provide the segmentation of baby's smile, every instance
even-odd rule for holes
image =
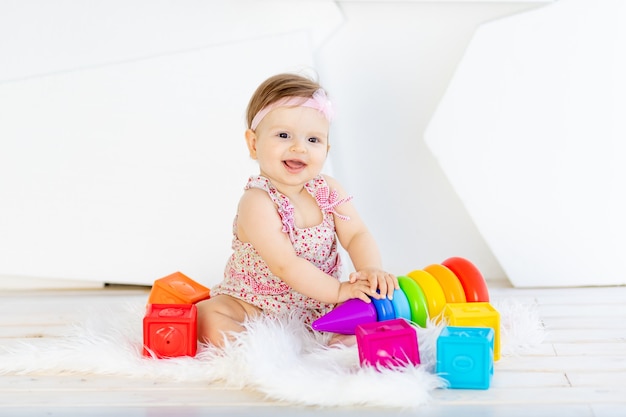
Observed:
[[[300,160],[287,160],[283,161],[283,163],[290,172],[294,172],[299,171],[306,167],[306,163]]]

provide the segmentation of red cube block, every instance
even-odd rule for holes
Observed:
[[[197,349],[197,307],[193,304],[149,304],[143,320],[143,336],[144,342],[143,355],[161,358],[184,356],[195,356]]]
[[[415,328],[406,320],[402,318],[370,323],[358,325],[356,329],[356,335],[361,366],[368,365],[376,367],[381,367],[392,368],[405,366],[409,364],[417,365],[420,364],[420,360],[417,335]]]

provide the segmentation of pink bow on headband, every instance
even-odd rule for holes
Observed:
[[[311,98],[299,97],[286,97],[268,105],[260,110],[254,117],[249,128],[255,130],[266,115],[271,111],[279,107],[307,107],[315,109],[322,113],[326,119],[330,122],[334,114],[331,102],[327,97],[325,91],[321,89],[317,89]]]

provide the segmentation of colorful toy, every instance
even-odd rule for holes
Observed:
[[[445,326],[437,339],[437,352],[436,373],[448,382],[449,388],[472,389],[488,389],[494,373],[494,365],[493,360],[494,332],[492,328],[469,327]]]
[[[394,290],[393,299],[391,300],[395,316],[395,318],[403,318],[410,321],[412,320],[411,311],[411,306],[408,299],[403,290]]]
[[[400,318],[381,322],[375,322],[363,324],[356,327],[356,336],[359,354],[359,359],[362,366],[366,365],[378,368],[380,367],[393,368],[404,366],[411,364],[415,365],[420,364],[417,333],[414,327],[405,319]]]
[[[422,327],[426,327],[429,318],[436,322],[442,319],[443,310],[449,299],[465,302],[468,293],[471,300],[489,300],[486,284],[478,269],[468,261],[462,258],[454,257],[445,261],[448,266],[441,265],[437,267],[431,264],[427,268],[435,273],[433,275],[425,270],[416,270],[411,272],[406,276],[398,276],[400,290],[395,290],[393,300],[383,299],[377,300],[373,298],[371,303],[356,299],[348,300],[312,323],[313,330],[324,331],[345,334],[355,334],[356,326],[360,324],[397,318],[404,318]],[[440,282],[444,282],[445,288],[450,290],[449,296]],[[460,277],[456,273],[468,275]]]
[[[460,281],[465,293],[466,302],[489,302],[489,292],[485,281],[480,271],[475,266],[475,265],[466,259],[459,257],[451,257],[442,262],[442,265],[450,269]]]
[[[490,303],[486,302],[476,302],[472,303],[449,303],[445,305],[443,312],[447,325],[453,326],[474,327],[483,327],[493,329],[494,333],[494,348],[493,346],[494,360],[497,361],[500,359],[500,315],[497,310],[492,307]]]
[[[401,290],[395,290],[393,300],[371,298],[370,304],[357,298],[348,300],[312,323],[312,329],[319,331],[328,331],[343,334],[355,334],[357,325],[399,318],[404,318],[425,328],[428,317],[428,310],[426,298],[422,290],[416,282],[410,278],[402,275],[398,279]]]
[[[314,321],[312,324],[312,329],[320,331],[329,331],[341,334],[355,334],[356,328],[359,324],[373,323],[377,321],[377,313],[374,303],[367,303],[360,299],[354,298],[346,301],[328,313]]]
[[[194,281],[180,272],[177,272],[156,280],[149,295],[148,304],[194,304],[199,301],[210,298],[210,289]]]
[[[446,266],[439,264],[431,264],[424,268],[424,270],[433,276],[439,283],[444,293],[447,303],[459,303],[466,302],[465,292],[463,287],[456,275]]]
[[[182,356],[195,356],[197,349],[197,307],[193,304],[148,304],[143,321],[143,355],[159,358],[164,358]]]
[[[412,278],[405,276],[398,276],[398,280],[401,290],[407,299],[409,303],[411,315],[411,319],[410,320],[422,327],[425,327],[428,319],[428,304],[425,293],[419,285]],[[394,297],[396,292],[394,291]]]
[[[407,274],[409,277],[416,281],[423,291],[426,296],[429,317],[437,321],[440,314],[446,302],[446,297],[442,288],[436,278],[425,270],[415,270]]]

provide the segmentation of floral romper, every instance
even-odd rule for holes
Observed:
[[[224,280],[211,289],[211,295],[225,294],[242,300],[259,308],[266,314],[277,315],[296,313],[308,325],[332,309],[334,305],[322,303],[295,291],[278,277],[272,274],[268,266],[250,243],[242,242],[237,238],[237,216],[233,223],[232,254],[229,258],[224,273]],[[338,252],[334,218],[333,214],[344,220],[350,219],[335,212],[335,207],[350,198],[338,200],[336,191],[330,191],[324,177],[319,176],[305,184],[305,188],[317,201],[323,214],[323,221],[319,225],[302,229],[295,226],[293,213],[294,209],[288,198],[277,190],[266,177],[252,175],[244,189],[257,188],[265,190],[275,204],[283,224],[283,232],[288,234],[297,255],[306,259],[324,272],[338,279],[341,273],[341,260]]]

